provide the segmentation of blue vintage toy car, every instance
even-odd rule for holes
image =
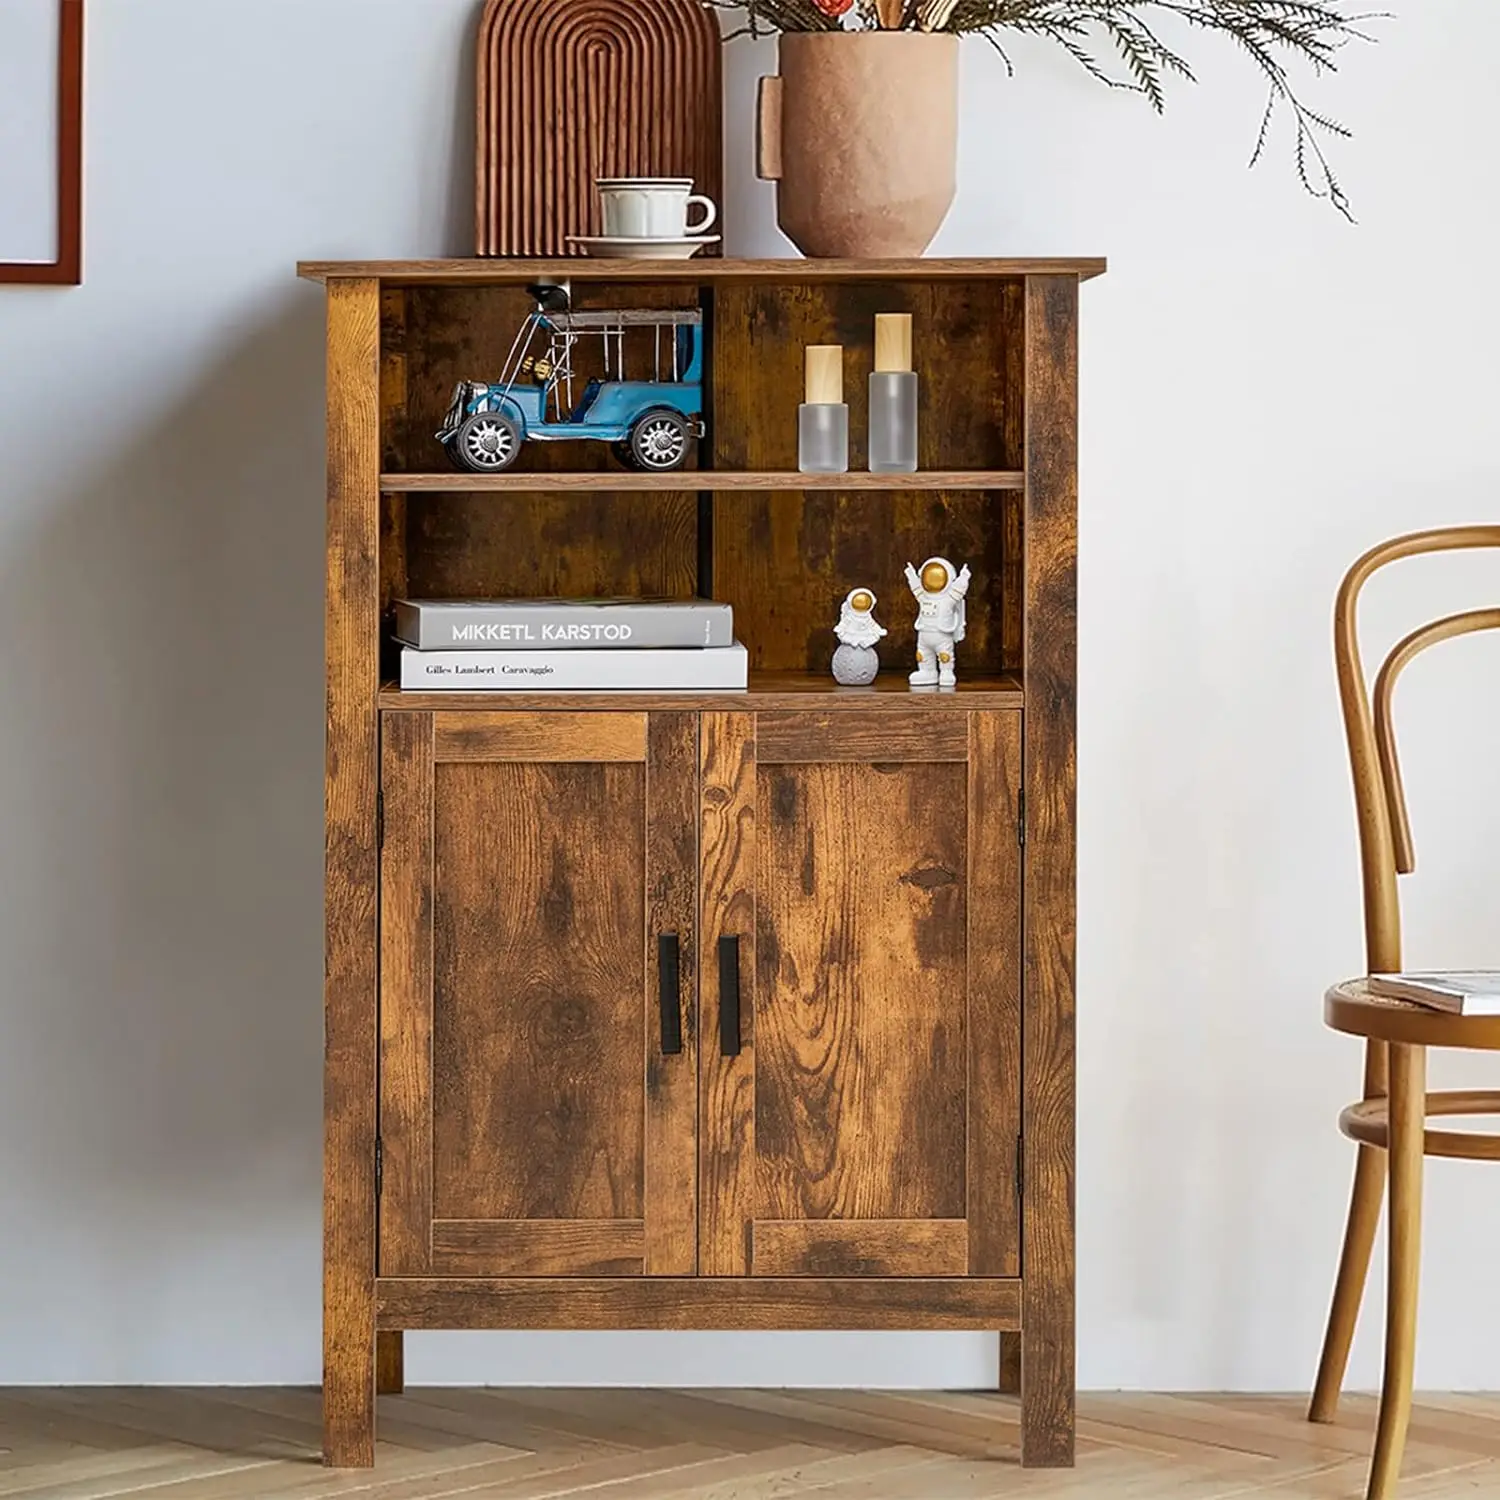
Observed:
[[[588,439],[609,442],[621,462],[638,469],[661,472],[680,468],[688,458],[691,439],[703,436],[703,334],[701,310],[636,309],[601,311],[554,311],[540,304],[520,328],[497,383],[459,382],[438,437],[455,466],[485,475],[511,468],[525,442]],[[604,376],[588,378],[575,393],[574,353],[582,341],[602,338]],[[629,380],[625,374],[627,330],[634,350],[642,350],[648,334],[655,352],[652,380]]]

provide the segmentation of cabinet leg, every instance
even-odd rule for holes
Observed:
[[[1054,1334],[1028,1334],[1024,1329],[1021,1335],[1021,1408],[1022,1464],[1025,1468],[1071,1468],[1075,1460],[1075,1400],[1071,1338],[1063,1345]],[[1067,1331],[1071,1335],[1071,1319]]]
[[[1017,1396],[1021,1393],[1021,1334],[1017,1332],[1002,1332],[999,1336],[999,1365],[998,1390],[1001,1394]]]
[[[376,1394],[398,1395],[404,1393],[404,1334],[400,1331],[381,1331],[376,1335]]]
[[[340,1468],[369,1468],[374,1466],[376,1370],[376,1334],[374,1326],[373,1285],[368,1299],[358,1299],[364,1306],[338,1309],[325,1306],[324,1359],[322,1395],[323,1415],[323,1454],[325,1466]]]

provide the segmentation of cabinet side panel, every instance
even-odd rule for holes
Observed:
[[[698,880],[698,719],[693,713],[658,713],[649,717],[647,779],[647,880],[649,910],[646,943],[648,987],[645,1009],[646,1146],[645,1167],[645,1272],[651,1275],[691,1275],[697,1270],[697,989],[698,977],[697,902]],[[675,1003],[680,1022],[680,1052],[664,1053],[659,937],[675,934],[678,982]]]
[[[962,1220],[965,1213],[966,772],[962,764],[834,764],[761,766],[758,775],[756,1146],[759,1168],[757,1220]]]
[[[377,852],[376,841],[378,641],[379,286],[373,279],[330,282],[327,321],[328,451],[326,611],[324,1253],[324,1452],[327,1463],[363,1468],[373,1464],[376,1066],[377,1036]]]
[[[1073,1462],[1075,1409],[1074,1279],[1075,1043],[1075,727],[1077,504],[1077,281],[1069,276],[1029,279],[1027,295],[1027,559],[1025,765],[1026,827],[1024,934],[1024,1168],[1023,1461],[1030,1466],[1066,1466]]]
[[[435,775],[434,900],[434,1211],[439,1219],[640,1219],[645,1101],[640,1051],[646,976],[643,956],[645,767],[631,764],[535,764],[501,762],[438,764]]]
[[[699,1184],[700,1196],[699,1273],[709,1276],[743,1276],[749,1273],[755,1178],[754,1076],[756,1023],[755,966],[755,721],[751,714],[705,713],[700,720],[702,822],[701,826],[700,953],[718,956],[721,938],[737,939],[741,989],[740,1053],[723,1055],[719,1010],[723,1001],[720,968],[712,956],[700,982],[701,1006]]]
[[[389,712],[382,722],[382,785],[385,831],[381,855],[380,1129],[382,1144],[382,1188],[379,1204],[379,1260],[381,1275],[425,1275],[431,1271],[432,1177],[432,1073],[431,1062],[433,974],[432,888],[433,850],[433,715]]]
[[[1021,863],[1018,831],[1021,754],[1021,714],[1005,712],[983,712],[969,715],[970,958],[969,975],[970,1079],[968,1121],[968,1269],[972,1275],[1010,1277],[1019,1275],[1020,1237],[1016,1142],[1021,1131]]]

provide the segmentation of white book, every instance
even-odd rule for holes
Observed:
[[[1370,975],[1367,982],[1371,993],[1386,998],[1403,1000],[1451,1013],[1470,1015],[1500,1015],[1500,971],[1434,971]]]
[[[401,689],[409,691],[572,691],[745,691],[748,687],[748,652],[741,643],[726,647],[687,649],[602,649],[421,651],[406,647],[401,654]]]

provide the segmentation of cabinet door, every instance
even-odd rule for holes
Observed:
[[[1020,987],[1019,712],[912,706],[909,710],[703,716],[701,1150],[700,1268],[704,1274],[786,1276],[1015,1276],[1019,1273]]]
[[[511,1276],[691,1274],[696,1270],[696,1047],[697,719],[692,713],[386,713],[382,733],[381,987],[379,1267],[384,1276]]]

